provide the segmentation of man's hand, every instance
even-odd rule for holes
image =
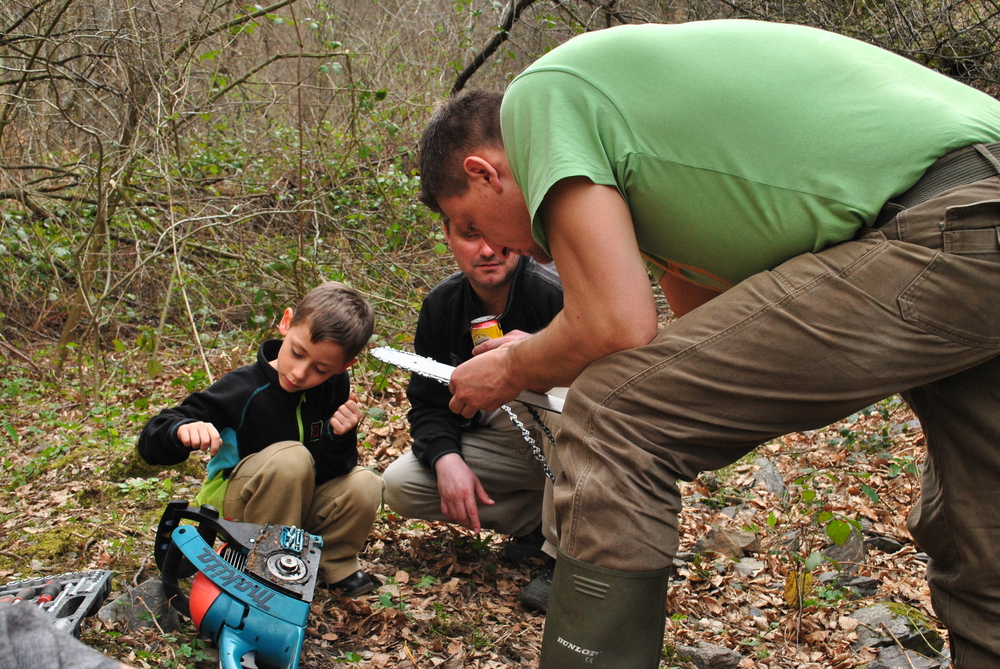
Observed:
[[[220,434],[212,423],[199,421],[181,425],[177,430],[177,437],[185,447],[194,450],[210,451],[211,456],[215,456],[222,442]]]
[[[477,532],[481,529],[478,512],[478,503],[491,505],[495,503],[484,490],[478,478],[458,453],[449,453],[436,460],[435,467],[443,515],[449,520]]]
[[[472,352],[473,356],[508,345],[512,343],[532,336],[532,334],[519,330],[513,330],[502,337],[494,339],[489,339],[481,343],[473,348]]]
[[[493,410],[517,397],[521,390],[512,380],[512,375],[508,372],[509,356],[514,345],[511,343],[500,348],[478,355],[458,366],[452,374],[448,389],[454,394],[448,406],[455,413],[460,414],[466,418],[472,418],[479,409]]]
[[[361,411],[358,402],[358,396],[353,392],[349,394],[349,399],[342,405],[338,409],[330,419],[330,423],[334,434],[339,435],[345,434],[359,424],[361,417]]]

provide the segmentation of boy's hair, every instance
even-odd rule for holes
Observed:
[[[330,281],[322,284],[311,290],[299,303],[293,313],[291,325],[306,323],[310,329],[311,339],[314,343],[328,341],[336,342],[342,347],[345,362],[354,359],[367,343],[372,334],[374,326],[374,313],[370,305],[358,291],[341,283]]]
[[[420,200],[434,212],[443,213],[438,202],[439,198],[457,196],[467,192],[468,186],[462,165],[463,159],[481,147],[503,147],[500,123],[500,108],[503,97],[502,93],[477,90],[467,90],[441,104],[434,113],[422,135],[419,148],[421,185]]]

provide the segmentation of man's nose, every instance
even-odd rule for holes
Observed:
[[[483,255],[495,255],[501,260],[506,260],[510,254],[510,250],[504,246],[494,245],[484,240],[484,244]]]

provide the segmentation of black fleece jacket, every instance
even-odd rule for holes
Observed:
[[[414,340],[414,352],[455,367],[472,357],[471,320],[488,315],[465,275],[460,271],[453,274],[436,286],[423,300]],[[461,452],[461,431],[477,424],[478,415],[470,421],[449,410],[451,395],[446,386],[437,381],[413,374],[407,389],[407,396],[411,405],[408,415],[413,439],[412,452],[422,464],[432,469],[439,458],[448,453]],[[542,265],[524,255],[515,270],[505,311],[498,317],[504,333],[516,330],[533,333],[545,327],[563,307],[562,286],[552,265]]]
[[[282,340],[272,339],[261,343],[255,363],[231,371],[203,391],[192,393],[178,407],[165,409],[148,421],[139,438],[137,447],[141,456],[151,465],[170,465],[183,462],[192,452],[177,439],[177,428],[184,424],[198,421],[211,422],[225,441],[209,467],[210,476],[220,465],[225,476],[242,459],[280,441],[290,440],[303,442],[313,456],[316,466],[316,483],[320,484],[348,473],[358,462],[356,429],[342,435],[333,434],[329,418],[349,399],[350,381],[346,371],[332,377],[318,386],[304,391],[288,392],[281,389],[276,370],[268,363],[277,357]]]

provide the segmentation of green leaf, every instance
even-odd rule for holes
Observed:
[[[825,531],[828,537],[838,545],[843,545],[849,536],[852,528],[848,522],[841,520],[832,520],[826,527]]]
[[[220,50],[214,50],[207,52],[199,57],[200,61],[210,60],[214,60],[221,52]]]
[[[862,491],[875,503],[877,503],[881,500],[875,489],[870,486],[862,484],[861,487]]]
[[[815,552],[810,554],[806,560],[805,565],[806,570],[811,572],[821,565],[825,559],[823,555],[819,552]]]
[[[152,359],[147,362],[147,371],[150,377],[153,378],[157,377],[162,372],[164,368],[162,363],[157,359]]]
[[[443,255],[443,254],[447,253],[448,249],[447,245],[443,243],[437,243],[434,248],[434,252],[439,255]]]
[[[122,341],[118,339],[114,339],[112,342],[113,347],[117,353],[122,353],[125,349],[125,345]]]
[[[777,525],[778,521],[776,514],[773,511],[769,513],[767,520],[767,525],[772,528],[773,528]]]
[[[806,489],[802,491],[802,498],[805,503],[809,504],[815,499],[816,495],[816,491],[812,489]]]

